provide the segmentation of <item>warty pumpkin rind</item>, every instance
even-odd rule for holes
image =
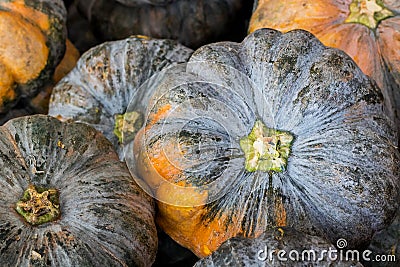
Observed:
[[[397,147],[397,134],[392,121],[383,113],[383,98],[379,90],[346,54],[339,50],[325,47],[310,33],[298,30],[284,34],[270,29],[260,29],[248,36],[241,44],[229,42],[206,45],[195,51],[185,69],[164,75],[154,86],[158,88],[149,103],[148,112],[144,126],[136,137],[131,164],[136,165],[138,175],[152,187],[154,196],[159,200],[157,222],[166,233],[201,257],[208,255],[224,241],[233,236],[257,236],[267,229],[276,226],[290,226],[307,233],[320,235],[335,243],[338,238],[346,238],[350,248],[365,246],[375,231],[387,225],[397,209],[399,200],[399,157]],[[244,155],[239,146],[239,139],[248,135],[257,119],[261,119],[268,127],[291,133],[294,137],[286,169],[281,172],[249,172],[244,170]],[[221,184],[222,192],[219,199],[212,198],[202,185],[221,179],[222,174],[232,178]],[[164,188],[168,182],[181,187],[180,191]]]
[[[0,207],[0,260],[3,266],[150,266],[155,258],[157,243],[153,202],[136,184],[126,168],[119,160],[110,142],[100,133],[88,125],[76,123],[63,123],[52,117],[43,115],[35,115],[12,119],[0,128],[0,182],[1,186],[0,195],[2,201]],[[48,188],[55,188],[59,193],[61,215],[58,220],[37,226],[30,226],[15,210],[15,206],[30,183]]]
[[[62,120],[80,121],[91,125],[103,133],[114,145],[121,158],[123,158],[123,148],[114,132],[117,115],[125,113],[129,103],[135,96],[139,87],[156,72],[175,64],[187,61],[193,50],[183,46],[172,40],[153,39],[143,36],[133,36],[122,40],[103,43],[91,49],[82,55],[75,68],[54,87],[51,95],[48,114],[57,117]]]
[[[347,23],[346,21],[350,14],[351,0],[339,1],[330,0],[302,1],[281,1],[259,0],[255,3],[254,10],[249,25],[249,32],[262,28],[271,28],[285,32],[295,29],[303,29],[312,33],[327,46],[335,47],[344,51],[353,58],[365,74],[373,78],[381,89],[384,96],[389,116],[399,124],[400,120],[400,66],[399,62],[400,37],[400,4],[397,0],[368,1],[382,5],[391,11],[392,15],[382,20],[372,29],[360,23]]]
[[[0,62],[7,68],[3,71],[9,72],[12,78],[8,86],[9,90],[13,91],[14,95],[3,99],[3,106],[0,110],[3,114],[17,102],[20,97],[32,97],[39,91],[42,86],[51,80],[54,70],[63,57],[65,50],[65,43],[67,34],[66,23],[66,8],[61,0],[52,1],[48,0],[33,1],[31,0],[4,0],[0,2],[0,8],[2,15],[11,17],[4,19],[5,24],[12,23],[16,28],[11,29],[7,28],[2,30],[5,35],[0,42],[0,46],[3,55],[0,58]],[[25,41],[23,36],[19,36],[25,32],[26,36],[38,43],[17,44],[15,40]],[[36,59],[29,57],[39,55],[43,58],[41,63],[36,63]],[[37,40],[28,36],[34,34],[35,31],[38,36]],[[40,64],[37,69],[32,66],[36,64]],[[20,62],[19,64],[11,61],[13,60]],[[15,69],[20,65],[22,69]],[[26,49],[26,54],[23,53],[23,49]]]

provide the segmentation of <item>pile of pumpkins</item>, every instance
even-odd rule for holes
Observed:
[[[254,0],[106,0],[0,0],[0,261],[2,266],[223,266],[287,266],[275,258],[263,261],[256,257],[263,248],[294,250],[338,248],[338,240],[346,240],[345,249],[366,250],[399,256],[399,218],[397,214],[400,198],[399,150],[400,80],[400,2],[396,0]],[[294,262],[289,266],[363,266],[371,263],[355,260],[325,261]],[[72,24],[69,20],[72,9],[85,23]],[[79,36],[79,25],[85,26]]]

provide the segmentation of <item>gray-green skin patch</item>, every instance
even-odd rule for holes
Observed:
[[[252,130],[248,136],[244,137],[240,140],[240,145],[245,154],[245,169],[250,172],[259,171],[267,172],[271,171],[280,172],[284,170],[286,166],[290,151],[290,146],[293,140],[293,137],[290,133],[267,128],[261,120],[257,120]]]
[[[22,197],[16,204],[16,210],[20,215],[24,217],[26,221],[32,225],[38,225],[53,221],[57,219],[60,215],[59,196],[57,189],[51,189],[37,188],[31,183],[25,191]]]
[[[138,130],[140,129],[143,124],[143,116],[141,113],[134,111],[130,112],[128,112],[123,114],[119,114],[115,115],[115,122],[114,133],[118,138],[120,144],[121,144],[125,141],[129,141],[133,139]]]
[[[386,8],[381,0],[353,0],[349,7],[350,13],[348,17],[345,21],[347,23],[358,23],[366,26],[372,29],[375,29],[380,21],[390,17],[394,16],[394,13],[390,10]]]

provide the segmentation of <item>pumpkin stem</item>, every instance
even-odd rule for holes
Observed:
[[[285,169],[290,151],[291,144],[293,140],[293,136],[289,133],[268,128],[264,125],[262,121],[257,120],[254,125],[249,135],[240,139],[240,145],[245,154],[245,169],[250,172],[259,171],[268,172],[272,171],[281,172]]]
[[[22,197],[16,204],[16,210],[20,215],[24,217],[26,221],[32,225],[39,225],[44,223],[53,221],[59,218],[60,214],[59,197],[58,191],[56,189],[52,189],[36,188],[33,184],[29,184]]]
[[[122,144],[124,140],[125,141],[132,140],[139,129],[142,127],[143,123],[143,117],[141,113],[134,111],[130,112],[127,112],[123,114],[116,114],[115,116],[114,133],[118,138],[120,144]]]
[[[349,7],[350,13],[348,17],[345,21],[347,23],[358,23],[366,26],[372,29],[375,29],[380,21],[390,17],[394,16],[394,13],[385,7],[382,0],[353,0]]]

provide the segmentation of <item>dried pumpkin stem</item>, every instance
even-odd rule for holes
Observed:
[[[349,7],[350,11],[350,15],[348,17],[345,21],[347,23],[358,23],[366,26],[372,29],[375,29],[380,21],[390,17],[394,16],[394,13],[385,7],[382,0],[353,0]]]
[[[16,204],[16,210],[26,221],[32,225],[38,225],[56,220],[60,215],[59,195],[57,189],[49,189],[37,188],[31,183],[25,191],[22,197]]]
[[[120,144],[121,144],[125,141],[128,141],[133,139],[135,135],[142,126],[143,124],[143,117],[141,113],[134,111],[130,112],[127,112],[123,114],[116,114],[115,117],[114,131],[115,136],[117,136]]]
[[[272,171],[277,172],[282,172],[286,167],[291,145],[294,137],[288,132],[280,131],[266,127],[262,121],[257,120],[254,125],[252,130],[249,135],[240,139],[240,145],[245,154],[245,169],[250,172],[259,171],[268,172]]]

